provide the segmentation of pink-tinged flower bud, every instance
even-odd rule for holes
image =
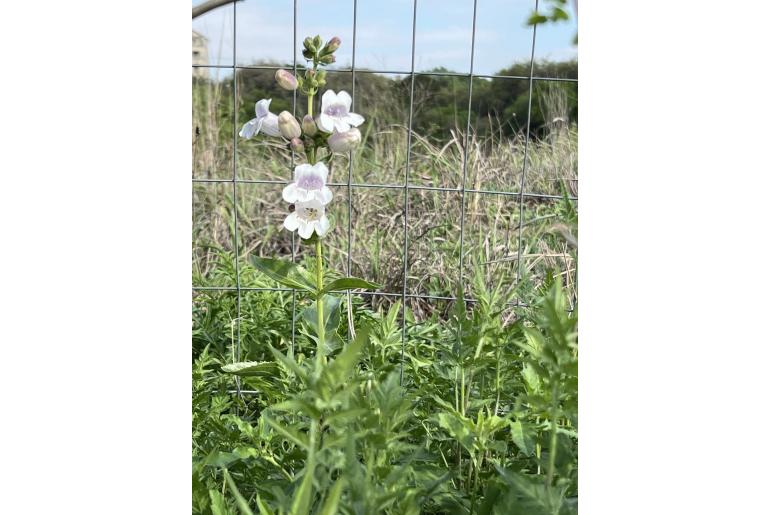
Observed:
[[[307,135],[313,137],[317,132],[317,126],[314,120],[311,115],[305,115],[303,118],[301,127],[303,132]]]
[[[292,91],[297,89],[298,85],[298,81],[294,75],[286,70],[282,69],[278,69],[275,74],[275,78],[280,87],[286,90]]]
[[[361,141],[361,132],[356,128],[352,128],[344,132],[335,132],[329,137],[327,142],[330,149],[336,153],[344,153],[348,152],[357,146]]]
[[[290,144],[290,148],[294,151],[299,153],[304,151],[304,145],[301,139],[295,137],[291,139]]]
[[[340,46],[341,42],[340,38],[335,36],[328,41],[326,45],[326,52],[331,53],[332,53],[337,50]]]
[[[292,114],[287,111],[282,111],[278,117],[278,123],[280,132],[283,137],[289,140],[293,138],[298,138],[301,134],[301,129],[297,121]]]

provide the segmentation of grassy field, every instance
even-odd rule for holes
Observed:
[[[545,196],[577,195],[577,126],[568,122],[566,92],[548,85],[543,109],[555,122],[544,127],[545,135],[529,142],[524,192],[542,196],[525,196],[521,212],[519,193],[524,167],[525,133],[504,136],[501,122],[489,116],[483,133],[466,132],[465,120],[430,137],[412,133],[409,167],[408,216],[407,249],[404,253],[404,189],[408,144],[408,112],[397,112],[387,97],[372,101],[364,95],[357,108],[367,119],[363,144],[352,157],[352,167],[346,158],[335,159],[330,170],[335,200],[330,207],[337,226],[329,236],[331,267],[346,272],[348,243],[348,202],[352,216],[350,273],[382,284],[384,293],[402,293],[404,254],[408,260],[407,293],[417,295],[453,296],[458,282],[461,258],[466,271],[476,264],[482,266],[488,284],[502,283],[507,290],[515,289],[518,264],[519,218],[523,213],[520,275],[533,285],[541,283],[546,270],[556,269],[563,275],[566,289],[572,292],[575,279],[574,255],[564,237],[563,201]],[[239,260],[244,264],[250,255],[291,257],[292,235],[280,227],[287,210],[279,194],[291,175],[292,155],[278,139],[258,138],[238,141],[235,162],[238,180],[272,181],[276,184],[240,183],[236,186]],[[193,188],[193,268],[195,285],[224,285],[228,278],[212,277],[213,268],[221,265],[217,249],[233,250],[234,237],[232,184],[196,183]],[[233,104],[216,83],[198,83],[194,90],[198,108],[193,110],[193,177],[203,179],[232,179],[233,172],[232,127],[221,127],[221,113]],[[465,170],[464,251],[460,257],[460,237],[463,199],[460,191],[436,191],[420,187],[461,189]],[[422,313],[430,310],[429,304],[413,298],[413,307]],[[298,261],[305,257],[305,248],[295,244],[294,249]],[[353,184],[373,186],[347,188],[349,172]]]
[[[366,117],[362,143],[350,158],[335,158],[330,169],[334,199],[328,207],[337,226],[323,239],[328,276],[354,275],[377,283],[384,294],[325,295],[331,309],[325,340],[313,324],[314,298],[305,292],[246,290],[239,296],[231,289],[193,291],[193,337],[192,512],[203,514],[497,514],[560,515],[577,513],[577,201],[577,129],[567,116],[566,91],[550,86],[538,96],[549,121],[527,143],[525,134],[490,113],[474,114],[469,132],[462,112],[443,114],[448,126],[425,125],[416,111],[411,139],[404,107],[386,96],[361,95],[355,109]],[[314,252],[280,226],[289,210],[280,193],[291,176],[293,157],[281,140],[262,137],[234,143],[233,102],[219,82],[194,82],[192,177],[214,182],[193,182],[192,268],[194,286],[272,288],[279,286],[250,263],[250,256],[294,259],[315,275]],[[404,286],[408,294],[405,305],[400,304]],[[233,186],[233,166],[239,181]]]

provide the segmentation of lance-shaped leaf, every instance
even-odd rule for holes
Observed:
[[[317,431],[317,422],[312,420],[310,430],[309,444],[307,448],[308,454],[302,480],[297,490],[295,490],[290,512],[291,515],[307,515],[310,513],[311,503],[313,496],[313,476],[315,475],[316,463],[315,451],[316,447],[315,435]]]
[[[511,436],[515,444],[525,455],[530,456],[534,453],[535,445],[535,436],[531,428],[527,425],[522,424],[522,421],[509,421]]]
[[[211,502],[211,510],[214,515],[229,515],[230,513],[226,502],[224,496],[219,491],[215,490],[209,490],[209,494]]]
[[[346,384],[344,383],[352,373],[359,359],[364,344],[368,342],[369,336],[369,330],[366,328],[358,332],[354,341],[347,345],[339,354],[334,361],[330,362],[323,372],[323,377],[331,385],[337,386]]]
[[[322,507],[319,515],[336,515],[338,512],[338,506],[342,491],[343,483],[343,479],[338,479],[333,486]]]
[[[306,437],[294,430],[284,426],[263,413],[262,417],[268,425],[288,440],[296,444],[307,451],[309,448],[309,444]]]
[[[228,471],[225,468],[224,474],[227,484],[232,494],[236,498],[236,503],[242,515],[254,515],[248,504],[246,500],[239,491]]]
[[[268,344],[269,349],[277,361],[278,361],[288,370],[295,373],[304,383],[307,383],[308,376],[306,371],[292,358],[283,354],[271,346],[273,345]]]
[[[334,280],[323,288],[321,294],[323,294],[334,291],[353,289],[359,288],[366,289],[377,289],[382,286],[359,278],[349,277]]]
[[[323,307],[324,329],[327,339],[336,332],[340,322],[340,313],[339,309],[341,301],[340,297],[332,295],[325,295],[323,298]],[[306,323],[312,328],[316,335],[319,335],[317,306],[315,302],[302,311],[302,316]]]
[[[525,513],[529,515],[536,515],[577,514],[577,510],[573,510],[570,506],[565,506],[565,496],[567,485],[556,485],[546,486],[539,476],[528,476],[516,471],[511,470],[495,465],[499,476],[508,487],[504,504],[507,513]]]
[[[276,370],[276,364],[273,362],[260,362],[250,361],[248,362],[241,362],[229,364],[222,367],[223,372],[245,377],[264,376],[271,376],[275,374]]]
[[[473,424],[469,419],[458,414],[443,412],[438,414],[439,425],[444,429],[454,438],[467,450],[470,452],[475,452],[474,445],[475,438]]]
[[[264,502],[258,494],[256,500],[260,513],[260,515],[274,515],[274,513]]]
[[[257,508],[259,508],[259,515],[274,515],[273,512],[267,504],[263,501],[261,497],[257,493]]]
[[[317,293],[317,289],[312,276],[306,269],[294,263],[279,259],[263,258],[251,255],[250,260],[254,267],[262,272],[272,279],[284,285],[289,287],[308,291],[312,293]]]

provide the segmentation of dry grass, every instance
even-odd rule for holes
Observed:
[[[506,137],[499,131],[482,136],[468,133],[466,189],[480,191],[465,193],[463,264],[467,274],[477,264],[487,285],[500,284],[512,293],[516,286],[519,215],[519,196],[490,194],[483,191],[518,192],[524,167],[525,135]],[[459,276],[462,193],[412,189],[408,193],[408,260],[407,293],[452,296]],[[404,188],[353,188],[350,203],[352,216],[351,273],[378,282],[386,292],[401,293],[403,287],[404,221]],[[252,254],[267,256],[292,256],[292,235],[280,227],[288,210],[280,195],[283,184],[251,184],[237,184],[238,247],[242,261]],[[538,284],[548,269],[560,270],[570,290],[574,288],[575,254],[553,228],[559,221],[559,200],[525,198],[522,225],[521,273],[532,284]],[[545,139],[530,141],[524,191],[559,196],[564,183],[571,194],[577,195],[577,127],[559,119],[559,92],[553,92],[551,111],[554,120]],[[392,115],[375,109],[368,112],[363,144],[352,157],[352,183],[403,186],[407,156],[407,127],[386,122]],[[204,281],[215,266],[222,266],[215,248],[234,249],[232,184],[195,184],[193,188],[193,270]],[[232,132],[218,123],[222,113],[221,92],[211,85],[193,115],[193,127],[198,127],[201,134],[193,134],[193,177],[232,179]],[[450,128],[443,139],[428,139],[414,133],[411,142],[409,184],[415,186],[461,188],[466,136],[460,128]],[[291,177],[291,155],[276,139],[260,138],[238,142],[236,159],[238,179],[286,181]],[[335,199],[329,207],[337,226],[327,238],[331,267],[346,273],[348,240],[348,159],[336,157],[331,168],[331,182],[346,184],[333,187]],[[436,305],[415,299],[411,306],[418,316],[428,316]],[[296,240],[294,248],[299,260],[309,251]]]

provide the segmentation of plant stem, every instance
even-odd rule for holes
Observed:
[[[323,306],[323,295],[318,295],[316,302],[317,306],[318,341],[318,346],[316,356],[317,363],[319,367],[322,365],[323,357],[325,353],[325,332]],[[323,270],[322,249],[320,239],[316,239],[316,273],[317,287],[319,291],[323,289]]]
[[[556,381],[553,381],[552,393],[553,401],[551,417],[550,451],[549,454],[549,463],[546,480],[546,487],[550,488],[554,474],[557,449],[557,427],[558,405],[558,386]]]
[[[306,152],[307,157],[310,164],[312,165],[316,164],[316,151],[317,151],[314,141],[309,147]],[[308,94],[308,115],[312,117],[313,115],[313,104],[314,94]]]

